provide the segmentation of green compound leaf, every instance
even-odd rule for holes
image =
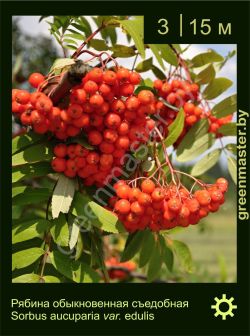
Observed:
[[[228,169],[233,181],[237,186],[237,164],[236,159],[230,156],[229,155],[227,159],[228,165]]]
[[[39,141],[44,137],[38,134],[29,132],[29,133],[24,134],[16,137],[12,139],[12,155],[30,146]]]
[[[147,46],[149,46],[153,54],[155,55],[156,59],[160,65],[163,70],[165,70],[165,68],[164,64],[162,60],[161,51],[161,45],[154,44],[150,44]]]
[[[227,90],[233,83],[232,81],[227,78],[222,77],[220,78],[216,78],[211,81],[206,87],[203,92],[203,97],[208,100],[209,100],[213,99],[217,97]]]
[[[97,39],[92,39],[89,43],[91,47],[98,51],[104,51],[109,49],[105,42],[103,40]]]
[[[51,167],[51,166],[50,162],[37,162],[39,163],[27,164],[21,166],[17,166],[12,168],[12,183],[23,180],[24,179],[37,177],[41,177],[54,172]]]
[[[61,213],[58,218],[52,220],[51,222],[52,226],[50,230],[50,232],[55,243],[59,245],[60,246],[68,246],[69,244],[69,228],[65,215]]]
[[[215,149],[206,155],[202,158],[196,163],[194,165],[191,171],[191,175],[196,176],[197,176],[201,175],[210,169],[218,162],[221,152],[221,150],[219,149]]]
[[[38,188],[26,187],[24,190],[23,187],[16,187],[18,188],[13,188],[13,192],[17,194],[17,190],[19,190],[18,194],[15,195],[12,199],[13,206],[14,205],[26,205],[40,203],[48,200],[50,196],[50,192],[49,189],[45,188]]]
[[[195,77],[195,82],[200,85],[206,84],[213,80],[215,77],[216,73],[213,65],[211,64],[210,63],[207,67],[197,74],[196,79]]]
[[[144,231],[139,231],[135,233],[130,235],[127,240],[125,248],[122,254],[121,261],[122,262],[128,261],[134,257],[140,249],[145,234]]]
[[[20,269],[28,266],[32,264],[40,257],[44,254],[44,250],[40,248],[36,247],[35,247],[33,248],[32,248],[24,250],[17,252],[12,255],[12,270],[16,269]]]
[[[138,72],[145,72],[151,70],[153,62],[152,64],[152,62],[153,60],[151,56],[149,59],[144,60],[137,65],[135,70]]]
[[[151,251],[151,255],[148,266],[147,277],[148,282],[151,282],[156,279],[159,275],[161,268],[163,260],[162,259],[161,251],[160,247],[159,242],[157,242],[154,247],[155,248]]]
[[[158,44],[158,49],[159,47],[161,51],[161,55],[166,62],[174,66],[177,66],[178,64],[178,60],[177,56],[170,46],[167,44]],[[166,79],[166,76],[165,77]]]
[[[22,151],[17,153],[12,156],[12,165],[15,166],[23,165],[28,163],[32,163],[46,161],[51,161],[53,157],[53,154],[50,148],[46,146],[41,144],[38,144],[27,148]]]
[[[216,62],[221,62],[225,59],[224,58],[213,50],[207,52],[199,54],[192,58],[191,62],[193,67],[200,67],[206,64]]]
[[[174,260],[174,256],[173,252],[168,246],[165,239],[162,235],[159,236],[159,240],[161,247],[161,253],[162,259],[165,264],[170,272],[172,272],[173,268]]]
[[[182,132],[183,130],[184,125],[185,115],[183,108],[181,108],[177,114],[177,116],[174,121],[169,127],[168,129],[169,131],[167,138],[164,142],[166,147],[168,147],[174,144]]]
[[[51,204],[52,210],[52,215],[53,219],[58,217],[60,213],[68,213],[75,193],[75,180],[68,178],[62,174],[61,173],[58,180],[52,196],[52,200]]]
[[[226,124],[221,126],[218,130],[218,132],[224,135],[225,136],[236,136],[237,134],[237,130],[236,123],[228,123]]]
[[[122,224],[118,219],[116,215],[110,211],[107,210],[95,202],[90,199],[88,195],[77,192],[75,195],[72,206],[72,214],[78,217],[79,224],[85,226],[93,225],[94,226],[107,232],[114,233],[121,233],[126,232]]]
[[[49,73],[52,73],[59,74],[66,69],[67,69],[74,64],[75,64],[75,60],[70,58],[59,58],[55,60],[50,69]],[[63,40],[66,42],[67,42],[67,39]],[[73,42],[75,42],[74,40]]]
[[[40,279],[40,276],[36,274],[32,273],[30,274],[25,274],[12,279],[12,283],[39,283]]]
[[[61,281],[60,279],[54,276],[49,276],[50,275],[46,276],[42,276],[44,277],[42,278],[45,283],[60,283]]]
[[[215,135],[210,133],[211,134],[205,134],[201,137],[197,139],[194,138],[188,142],[185,142],[185,137],[182,141],[180,145],[177,150],[177,160],[180,162],[185,162],[190,161],[194,159],[207,150],[214,144],[215,140]]]
[[[237,155],[237,145],[233,143],[229,144],[228,144],[224,147],[229,151],[234,155]]]
[[[49,227],[50,226],[50,222],[46,220],[42,219],[35,219],[25,222],[23,222],[14,226],[12,230],[12,242],[13,244],[32,239],[37,237],[42,238],[45,232]]]
[[[141,247],[139,261],[139,267],[143,267],[148,263],[151,256],[151,254],[154,248],[155,242],[154,236],[152,232],[150,230],[146,230],[144,235]]]
[[[88,265],[84,263],[70,259],[70,256],[64,255],[57,251],[54,251],[50,253],[50,260],[52,264],[58,272],[77,283],[88,283],[99,282],[101,278],[101,276],[94,270]]]
[[[126,45],[115,44],[111,49],[113,53],[112,57],[117,57],[124,58],[131,57],[135,55],[135,51],[132,47],[124,46]]]
[[[144,40],[144,32],[143,34],[144,24],[143,17],[137,17],[136,19],[130,20],[120,20],[118,21],[123,29],[131,36],[135,43],[135,45],[139,53],[141,54],[142,58],[145,58],[145,52],[143,38]]]
[[[212,109],[212,114],[217,118],[221,118],[230,115],[236,111],[237,109],[237,95],[235,94],[229,97],[228,97],[219,103],[215,105]]]
[[[192,260],[192,256],[188,246],[184,243],[180,241],[174,240],[172,242],[172,246],[173,250],[177,257],[177,258],[184,269],[186,271],[190,273],[192,272],[193,263]]]

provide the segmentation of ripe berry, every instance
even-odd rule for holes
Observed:
[[[210,193],[206,190],[197,190],[194,194],[195,197],[198,201],[200,205],[205,206],[209,204],[210,204],[211,200],[211,198]]]
[[[20,109],[23,105],[20,104],[15,101],[12,101],[12,112],[15,113],[20,113]]]
[[[90,125],[94,127],[97,127],[102,126],[103,122],[103,117],[99,115],[93,114],[92,114],[90,118]]]
[[[107,127],[115,129],[119,127],[121,123],[121,119],[119,115],[114,113],[110,113],[106,116],[105,120],[105,124]]]
[[[53,122],[60,121],[61,111],[58,107],[55,107],[53,106],[51,111],[49,115],[49,119],[53,121]]]
[[[78,118],[73,119],[72,121],[72,125],[78,128],[85,128],[89,126],[90,124],[90,118],[88,114],[85,113],[83,114]]]
[[[117,147],[117,148],[125,150],[128,150],[130,143],[130,141],[128,137],[126,136],[119,136],[115,144]]]
[[[16,102],[22,104],[27,104],[30,100],[30,93],[25,90],[18,90],[20,91],[16,92],[15,97]]]
[[[216,180],[216,184],[218,187],[223,193],[227,191],[228,187],[228,181],[224,178],[220,178]]]
[[[153,181],[149,179],[146,179],[145,181],[144,179],[141,185],[141,189],[144,193],[151,194],[155,189],[155,185]]]
[[[144,213],[145,209],[138,201],[136,201],[132,203],[131,206],[131,212],[132,212],[137,215],[140,216]]]
[[[124,199],[128,199],[129,197],[130,189],[131,189],[128,185],[124,184],[125,185],[121,185],[116,188],[116,192],[117,196]]]
[[[188,114],[190,115],[194,113],[195,107],[195,105],[191,103],[185,103],[184,106],[184,111]]]
[[[154,100],[154,95],[151,91],[147,90],[143,90],[141,91],[140,91],[138,95],[138,100],[139,98],[140,103],[145,104],[149,104],[153,102]]]
[[[36,103],[39,98],[47,98],[46,95],[41,92],[34,92],[30,94],[30,102],[34,107]]]
[[[214,212],[216,212],[219,208],[220,207],[220,203],[218,202],[211,202],[208,207],[209,209],[209,211]]]
[[[98,85],[96,84],[97,83],[91,80],[90,80],[86,82],[83,87],[86,93],[93,94],[98,90]]]
[[[141,205],[146,206],[148,206],[151,202],[152,200],[149,194],[143,192],[142,191],[138,197],[138,201]]]
[[[110,70],[106,70],[103,75],[103,78],[104,82],[110,85],[113,85],[116,81],[117,77],[115,72]]]
[[[68,126],[66,132],[69,137],[73,137],[79,134],[80,132],[80,128],[73,126],[69,125],[71,126]]]
[[[159,202],[163,200],[165,196],[164,190],[160,188],[155,188],[152,193],[151,196],[153,201]]]
[[[78,170],[79,169],[85,167],[86,163],[86,159],[83,157],[79,157],[78,155],[75,159],[75,164]]]
[[[55,146],[53,151],[56,157],[63,158],[67,155],[67,147],[66,145],[61,143],[62,144],[59,144]]]
[[[164,82],[161,88],[161,94],[162,92],[164,96],[166,96],[171,93],[172,89],[170,84],[166,82],[165,84]]]
[[[111,167],[113,162],[113,156],[110,154],[102,154],[100,157],[100,163],[102,167]]]
[[[87,163],[91,164],[95,164],[96,165],[99,161],[100,157],[98,153],[94,152],[90,152],[87,156],[86,159]]]
[[[45,122],[45,118],[43,114],[38,112],[39,111],[33,110],[31,113],[31,120],[33,124],[43,123]]]
[[[83,107],[82,109],[81,105],[77,104],[72,104],[72,106],[71,104],[67,110],[68,115],[73,118],[78,118],[82,115],[83,111]]]
[[[64,175],[70,178],[74,178],[76,175],[76,170],[68,169],[67,168],[64,172]]]
[[[45,79],[43,75],[39,73],[32,73],[29,77],[28,82],[29,80],[29,83],[32,87],[37,88],[44,80]]]
[[[87,98],[86,91],[83,89],[76,89],[72,91],[70,97],[71,102],[77,104],[81,104],[85,102]]]
[[[223,198],[224,197],[222,192],[219,190],[213,190],[211,191],[210,192],[211,200],[214,202],[220,202]]]
[[[72,159],[76,157],[76,154],[75,150],[76,146],[73,144],[72,144],[68,146],[67,149],[67,153],[68,157]]]
[[[190,212],[189,208],[185,205],[183,204],[180,210],[179,215],[180,218],[184,218],[187,219],[189,217],[190,213]]]
[[[75,171],[77,170],[76,163],[74,159],[68,159],[66,162],[66,169],[70,171]]]
[[[182,204],[179,198],[173,197],[174,198],[170,198],[168,202],[167,202],[169,210],[175,212],[179,212],[182,206]]]
[[[175,103],[177,98],[176,97],[175,93],[170,93],[167,97],[167,102],[172,105],[176,104]]]
[[[51,100],[47,97],[46,96],[44,97],[38,98],[35,105],[36,109],[41,112],[45,114],[49,113],[51,110],[53,106],[53,104]]]
[[[90,133],[88,135],[88,140],[91,145],[98,145],[102,142],[103,138],[101,133],[97,131],[93,130],[94,131],[90,131]]]
[[[90,104],[95,108],[97,108],[101,106],[104,102],[104,101],[103,97],[99,94],[95,94],[91,96],[89,100]]]
[[[75,147],[75,152],[76,156],[82,157],[86,157],[87,156],[89,152],[88,149],[85,148],[79,144],[76,144]]]
[[[192,199],[188,199],[186,200],[186,204],[189,209],[191,213],[194,213],[198,211],[200,207],[200,205],[198,201],[194,198]]]
[[[136,111],[138,108],[140,104],[140,102],[138,98],[134,96],[130,96],[132,97],[127,98],[126,102],[125,105],[126,103],[126,108],[130,111]]]
[[[118,180],[113,186],[113,187],[116,191],[118,188],[119,187],[123,185],[126,185],[126,181],[122,180]]]
[[[117,99],[113,101],[111,105],[112,111],[116,113],[121,114],[125,111],[125,105],[123,101],[119,99]]]
[[[155,89],[160,90],[162,88],[163,84],[162,80],[158,79],[154,80],[154,81],[153,85],[154,83],[154,88],[157,88]]]
[[[97,68],[92,69],[88,74],[89,81],[90,80],[91,80],[97,83],[100,83],[102,81],[103,77],[103,73],[102,69],[95,67]]]
[[[136,72],[131,72],[129,76],[129,80],[131,84],[136,85],[138,85],[139,84],[141,80],[141,76]]]
[[[22,113],[20,119],[23,125],[30,125],[32,124],[31,115],[30,111],[26,111]]]
[[[141,193],[140,189],[138,188],[131,188],[129,192],[129,200],[132,202],[136,201]]]
[[[120,199],[122,200],[118,200],[115,204],[115,210],[121,214],[128,214],[130,211],[130,203],[129,201],[125,199]]]
[[[121,81],[125,81],[129,80],[130,74],[129,70],[125,68],[119,68],[117,72],[116,73],[117,79]]]
[[[119,94],[122,96],[126,97],[132,95],[134,91],[134,85],[133,85],[129,83],[126,83],[122,84],[119,88]]]
[[[104,142],[101,143],[99,147],[101,152],[106,154],[110,154],[113,153],[113,152],[115,149],[114,145],[110,143],[104,141]]]
[[[129,130],[129,123],[126,121],[125,121],[121,122],[121,123],[117,129],[117,130],[119,134],[120,135],[124,135],[128,134]]]
[[[191,116],[187,116],[185,120],[185,123],[189,126],[190,126],[194,125],[197,121],[197,117],[194,115],[189,115]]]
[[[65,171],[66,167],[66,160],[62,158],[54,158],[51,163],[51,165],[54,171],[58,172],[62,172]]]
[[[104,140],[110,143],[114,143],[117,140],[118,136],[117,132],[114,130],[110,129],[106,129],[103,134]]]

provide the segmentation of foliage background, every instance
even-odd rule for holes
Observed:
[[[230,182],[230,188],[227,196],[227,200],[218,213],[202,220],[202,223],[196,226],[191,226],[187,229],[174,233],[173,238],[183,241],[188,244],[192,253],[195,264],[195,271],[191,274],[177,270],[172,274],[164,274],[168,272],[166,268],[162,268],[162,276],[177,282],[236,282],[236,200],[235,185]],[[56,57],[62,57],[61,51],[50,37],[48,33],[48,25],[44,22],[38,23],[39,17],[15,17],[13,23],[13,52],[14,82],[16,87],[26,87],[26,81],[28,74],[34,71],[47,72]],[[219,52],[224,56],[235,48],[235,45],[192,45],[186,52],[185,57],[191,57],[204,50],[211,48]],[[231,78],[234,84],[225,94],[226,96],[235,91],[236,85],[236,57],[233,57],[225,66],[219,75]],[[224,176],[230,180],[225,166],[226,158],[222,156],[220,162],[212,169],[207,173],[212,177]],[[134,58],[127,59],[119,59],[120,63],[127,67],[131,67]],[[120,240],[115,242],[121,249],[125,241],[121,238]],[[125,38],[122,33],[118,37],[118,42],[123,43]],[[152,73],[143,73],[143,76],[152,77]],[[229,136],[224,143],[233,141]],[[150,51],[147,51],[147,57],[151,56]],[[182,169],[184,170],[190,168],[185,165]],[[32,48],[35,42],[37,48]],[[219,100],[223,100],[223,95],[221,95]]]

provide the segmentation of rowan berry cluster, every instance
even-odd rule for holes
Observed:
[[[120,262],[116,257],[112,257],[107,260],[106,260],[105,264],[108,269],[108,271],[110,279],[117,279],[122,280],[126,279],[129,275],[129,273],[135,270],[137,266],[134,261]]]
[[[233,115],[229,115],[225,117],[220,118],[216,118],[216,117],[210,114],[208,115],[209,127],[209,132],[211,133],[215,133],[217,137],[221,137],[222,135],[219,131],[218,129],[223,125],[227,124],[232,121]]]
[[[227,191],[228,183],[226,179],[222,178],[217,179],[216,183],[212,185],[205,185],[204,183],[202,188],[197,190],[193,193],[189,191],[182,185],[171,184],[166,187],[159,186],[151,178],[147,178],[142,181],[139,187],[131,187],[127,181],[121,180],[114,185],[116,196],[109,199],[109,205],[117,215],[124,225],[128,232],[132,232],[149,228],[153,231],[157,231],[171,229],[177,226],[185,227],[191,224],[197,224],[201,218],[206,217],[210,212],[214,212],[218,210],[220,205],[224,203],[224,193]]]
[[[218,131],[218,128],[223,125],[226,124],[232,120],[232,115],[226,116],[228,117],[218,119],[212,115],[210,111],[206,111],[200,104],[199,95],[199,86],[194,83],[190,83],[184,80],[174,79],[170,81],[163,81],[158,79],[154,81],[154,87],[156,90],[158,96],[164,98],[167,102],[169,104],[179,109],[179,108],[183,107],[185,115],[185,121],[184,128],[180,136],[176,142],[177,146],[182,139],[190,128],[201,119],[208,119],[210,127],[208,132],[215,133],[217,137],[221,136]],[[177,115],[177,113],[175,109],[165,105],[162,101],[158,101],[156,107],[157,112],[164,121],[159,128],[164,129],[163,135],[167,136],[168,128],[175,119]],[[164,124],[168,126],[164,128]]]
[[[67,145],[63,143],[58,143],[54,148],[54,152],[55,158],[52,160],[51,165],[54,171],[64,173],[65,176],[72,178],[78,176],[83,179],[83,183],[87,186],[90,186],[94,184],[99,187],[100,187],[107,183],[111,180],[112,176],[110,172],[113,166],[120,167],[123,162],[121,155],[124,152],[116,148],[111,154],[103,152],[91,151],[87,149],[79,144],[71,144]],[[121,170],[115,170],[114,175],[115,173],[117,178],[121,173]]]

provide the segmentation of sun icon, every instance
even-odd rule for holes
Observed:
[[[226,319],[228,315],[232,317],[234,316],[233,309],[237,309],[237,305],[232,304],[232,303],[234,300],[233,296],[229,299],[226,298],[226,294],[223,294],[221,299],[220,299],[217,297],[214,298],[214,299],[216,303],[217,304],[211,305],[211,308],[216,310],[214,314],[215,317],[217,317],[220,315],[222,316],[222,320],[226,320]]]

